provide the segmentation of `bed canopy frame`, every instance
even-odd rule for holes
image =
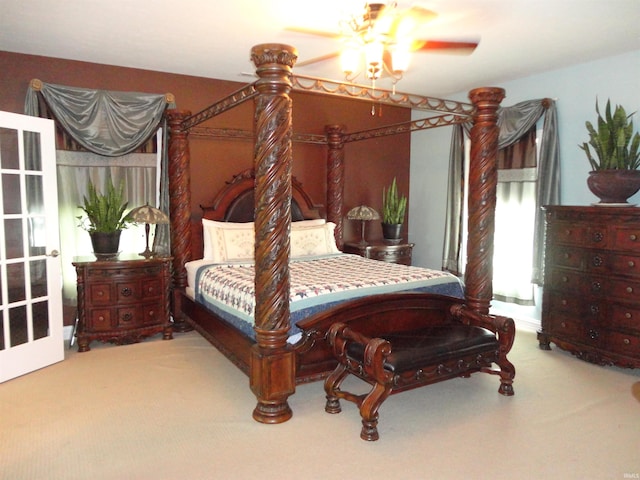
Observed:
[[[255,235],[256,295],[255,326],[256,342],[251,351],[250,370],[250,386],[257,399],[253,417],[262,423],[280,423],[289,419],[292,413],[287,400],[295,391],[296,358],[292,346],[286,342],[289,325],[289,233],[291,217],[292,175],[292,101],[289,95],[291,91],[311,92],[366,100],[377,103],[431,112],[431,116],[424,119],[363,132],[347,133],[342,125],[326,125],[326,137],[305,139],[327,144],[327,220],[335,223],[337,245],[342,246],[344,145],[348,142],[472,121],[469,212],[469,233],[465,282],[465,304],[468,309],[481,315],[488,315],[492,296],[492,265],[497,176],[495,161],[498,145],[497,111],[505,93],[503,89],[490,87],[473,89],[469,94],[471,104],[369,88],[365,86],[292,75],[298,52],[292,46],[278,44],[263,44],[252,47],[251,56],[258,80],[195,114],[188,111],[169,110],[169,183],[174,297],[173,313],[176,330],[180,330],[185,324],[182,317],[179,292],[187,286],[185,263],[191,260],[191,209],[188,135],[201,123],[250,99],[254,100]]]

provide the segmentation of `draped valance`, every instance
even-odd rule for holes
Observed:
[[[560,194],[559,142],[558,135],[556,106],[554,100],[546,98],[521,102],[509,107],[501,107],[498,111],[499,141],[499,150],[512,145],[530,131],[544,115],[544,120],[539,151],[536,194],[536,211],[534,233],[533,283],[540,283],[542,279],[543,265],[544,227],[544,217],[540,206],[559,203]],[[467,123],[453,128],[451,144],[449,185],[443,261],[443,269],[459,273],[460,267],[458,263],[462,230],[462,209],[464,166],[464,135],[469,135],[472,124]]]
[[[173,95],[97,90],[51,84],[42,82],[36,79],[31,81],[25,101],[25,114],[35,116],[40,116],[37,94],[41,94],[55,118],[72,138],[89,151],[104,156],[121,156],[134,151],[147,140],[159,128],[166,108],[175,108]]]

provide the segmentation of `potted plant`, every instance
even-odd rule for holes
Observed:
[[[121,231],[129,226],[131,219],[125,213],[128,203],[124,198],[124,186],[122,182],[117,190],[110,179],[107,185],[105,193],[99,193],[92,181],[88,185],[88,194],[84,196],[84,204],[79,206],[84,212],[86,216],[77,217],[80,221],[79,226],[85,229],[90,235],[95,255],[100,258],[117,256]]]
[[[586,154],[592,169],[587,180],[588,187],[600,200],[601,204],[612,204],[629,205],[626,200],[640,190],[640,134],[634,131],[632,117],[633,113],[628,115],[622,106],[616,105],[612,115],[610,102],[608,99],[603,117],[600,112],[596,100],[597,128],[587,121],[586,126],[589,136],[589,142],[585,142],[579,146]]]
[[[392,182],[388,189],[383,188],[383,210],[382,223],[383,237],[387,240],[397,243],[401,240],[401,230],[405,217],[407,202],[406,196],[400,195],[398,191],[395,176]]]

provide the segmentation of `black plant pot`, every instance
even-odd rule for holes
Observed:
[[[107,259],[116,257],[118,253],[121,231],[117,231],[115,232],[94,232],[90,233],[94,255],[99,259]]]
[[[401,233],[402,228],[402,224],[388,224],[383,222],[382,225],[383,238],[384,238],[386,242],[395,244],[400,242],[402,240]]]

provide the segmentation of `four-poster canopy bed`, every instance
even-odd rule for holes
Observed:
[[[335,81],[336,88],[326,88],[330,81],[315,81],[291,74],[298,54],[293,47],[277,44],[254,46],[251,53],[258,80],[195,115],[185,111],[169,110],[169,182],[174,291],[173,313],[175,329],[194,327],[249,376],[251,389],[258,399],[253,418],[264,423],[282,423],[293,415],[286,399],[294,393],[296,384],[325,378],[338,363],[324,339],[332,324],[340,321],[368,335],[409,330],[425,323],[468,322],[478,318],[493,326],[490,314],[495,194],[497,179],[495,160],[498,138],[497,111],[505,91],[497,88],[481,88],[470,91],[470,104],[358,87],[357,91]],[[468,264],[463,297],[430,293],[396,293],[392,295],[373,295],[350,300],[296,322],[302,338],[295,342],[289,341],[292,314],[290,305],[291,271],[294,267],[290,255],[294,222],[320,218],[318,208],[292,176],[292,102],[289,96],[291,89],[352,97],[438,113],[436,117],[368,132],[346,134],[342,125],[326,126],[326,143],[328,148],[326,221],[334,224],[335,246],[342,247],[344,146],[346,142],[472,120],[469,217]],[[194,299],[186,266],[203,256],[203,245],[208,238],[202,222],[191,219],[190,178],[188,134],[196,125],[249,99],[255,100],[254,168],[235,176],[216,197],[211,207],[203,208],[203,218],[215,221],[252,222],[254,323],[252,335],[243,333]],[[513,367],[506,359],[514,334],[512,322],[502,332],[491,329],[500,339],[501,393],[512,394]],[[479,367],[454,372],[454,376],[487,369]]]

